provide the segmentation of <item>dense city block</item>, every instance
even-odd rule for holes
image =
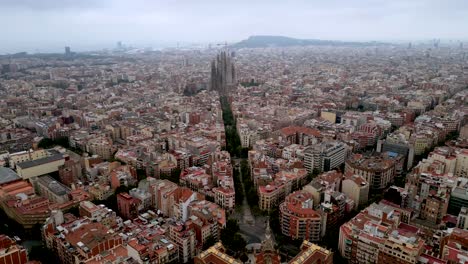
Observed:
[[[252,47],[247,41],[231,46],[150,50],[131,50],[120,45],[116,49],[89,53],[73,52],[68,46],[63,54],[0,56],[0,263],[237,263],[466,263],[468,259],[468,64],[463,46],[396,45],[383,43],[321,42],[299,45]],[[254,38],[256,45],[268,40]]]

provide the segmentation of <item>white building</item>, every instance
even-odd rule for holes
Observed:
[[[325,171],[329,171],[339,167],[345,162],[347,155],[347,147],[344,143],[337,141],[332,141],[328,142],[323,142],[319,144],[308,147],[304,152],[304,166],[310,174],[314,169],[318,169],[320,172]]]
[[[364,177],[358,175],[350,174],[352,175],[344,176],[346,177],[342,182],[342,192],[348,197],[353,200],[356,206],[358,206],[366,204],[368,200],[369,190],[369,184]]]

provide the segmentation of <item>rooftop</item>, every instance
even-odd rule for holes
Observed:
[[[65,195],[71,191],[68,187],[57,181],[55,179],[48,175],[46,175],[38,178],[38,182],[44,186],[45,186],[55,194],[58,195]]]
[[[201,253],[198,257],[207,263],[242,263],[237,260],[226,254],[222,251],[222,244],[219,242],[213,246],[209,248],[205,251]]]
[[[90,251],[96,246],[104,241],[110,236],[108,233],[109,229],[100,223],[88,223],[74,228],[70,230],[66,236],[66,238],[70,244],[80,247],[87,247]]]
[[[4,167],[0,167],[0,184],[4,184],[7,183],[21,179],[17,174],[17,173],[12,170],[12,169]]]
[[[43,158],[35,160],[22,162],[23,163],[19,163],[15,166],[22,168],[20,169],[25,169],[33,167],[38,166],[56,161],[63,159],[63,155],[61,154],[56,154]]]
[[[315,244],[311,243],[307,241],[304,241],[301,247],[302,251],[293,259],[289,262],[290,264],[309,263],[327,263],[327,259],[331,258],[334,254],[332,252]],[[313,262],[308,262],[311,261]]]

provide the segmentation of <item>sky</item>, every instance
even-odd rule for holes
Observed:
[[[370,41],[408,41],[427,40],[435,38],[458,40],[468,40],[468,0],[262,0],[63,0],[0,0],[0,53],[10,53],[23,51],[38,52],[63,51],[64,46],[70,46],[74,51],[92,50],[115,47],[117,41],[138,47],[160,47],[177,43],[207,43],[236,42],[253,35],[278,35],[301,38],[335,40]]]

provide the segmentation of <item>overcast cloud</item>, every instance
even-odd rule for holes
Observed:
[[[436,38],[460,40],[468,40],[468,0],[276,0],[183,0],[179,1],[139,0],[0,0],[0,22],[2,26],[0,33],[0,53],[24,51],[58,51],[68,44],[74,50],[88,50],[114,47],[118,40],[140,47],[173,44],[177,42],[232,42],[244,39],[251,35],[281,35],[302,38],[310,38],[340,40],[379,40],[383,41],[404,40],[418,40]]]

